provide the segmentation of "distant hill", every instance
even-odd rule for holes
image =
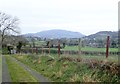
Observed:
[[[118,32],[116,30],[115,32],[109,31],[101,31],[99,32],[98,32],[94,34],[88,35],[90,36],[86,36],[83,38],[90,39],[106,39],[107,36],[110,36],[111,39],[118,39]]]
[[[99,32],[98,32],[94,34],[92,34],[88,36],[83,37],[84,41],[84,44],[88,45],[86,46],[99,47],[105,47],[106,45],[107,36],[110,36],[110,47],[115,48],[113,47],[118,47],[118,32],[116,31],[117,32],[107,31],[101,31]]]
[[[25,34],[25,36],[33,36],[34,38],[34,36],[38,37],[47,38],[80,38],[86,36],[78,32],[74,32],[70,31],[57,29],[53,29],[53,30],[42,31],[37,33],[33,33]]]

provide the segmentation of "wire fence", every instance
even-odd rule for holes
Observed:
[[[43,53],[48,54],[59,54],[58,53],[57,47],[56,50],[55,49],[51,49],[50,52],[51,53],[49,53],[49,49],[47,48],[36,48],[38,49],[34,48],[22,48],[21,52],[23,53],[27,53],[25,54],[30,53],[43,54]],[[83,55],[93,55],[100,56],[103,55],[101,56],[106,55],[106,52],[94,51],[93,51],[80,51],[80,54]],[[79,51],[71,50],[60,50],[60,54],[64,54],[77,55],[79,54]],[[119,50],[118,52],[109,52],[109,55],[119,55],[120,54]]]

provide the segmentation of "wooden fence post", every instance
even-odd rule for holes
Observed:
[[[79,46],[78,44],[79,55],[81,55],[81,39],[79,37]]]
[[[36,46],[36,54],[38,54],[38,48]]]
[[[109,36],[107,36],[107,40],[106,47],[106,58],[108,58],[109,51],[109,47],[110,41],[109,40]]]
[[[50,40],[48,45],[49,47],[49,56],[50,54]]]
[[[43,53],[43,46],[42,48],[42,55]]]
[[[58,40],[58,57],[60,57],[60,42]]]
[[[33,47],[32,49],[32,55],[33,53]]]

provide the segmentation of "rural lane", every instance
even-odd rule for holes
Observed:
[[[5,82],[11,82],[11,78],[8,70],[8,65],[7,65],[5,57],[2,55],[2,80],[3,84]]]
[[[51,82],[45,77],[38,72],[32,69],[26,65],[17,60],[13,57],[11,57],[13,61],[15,61],[22,67],[27,71],[32,74],[32,76],[36,78],[40,83],[44,83],[47,82],[47,84]]]

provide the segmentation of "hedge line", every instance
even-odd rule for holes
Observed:
[[[81,54],[86,55],[105,55],[106,53],[105,52],[91,51],[81,51]],[[71,54],[71,55],[75,54],[79,54],[79,51],[69,50],[61,50],[61,52],[60,50],[61,54]],[[31,49],[33,48],[29,49],[22,49],[22,52],[25,53],[33,53],[31,52],[36,53],[36,48]],[[49,49],[43,49],[43,50],[39,48],[38,50],[38,54],[43,53],[49,53],[48,50]],[[120,52],[109,52],[109,55],[119,55],[120,53]],[[50,53],[53,54],[57,54],[58,52],[57,48],[56,50],[52,50],[51,48]]]

